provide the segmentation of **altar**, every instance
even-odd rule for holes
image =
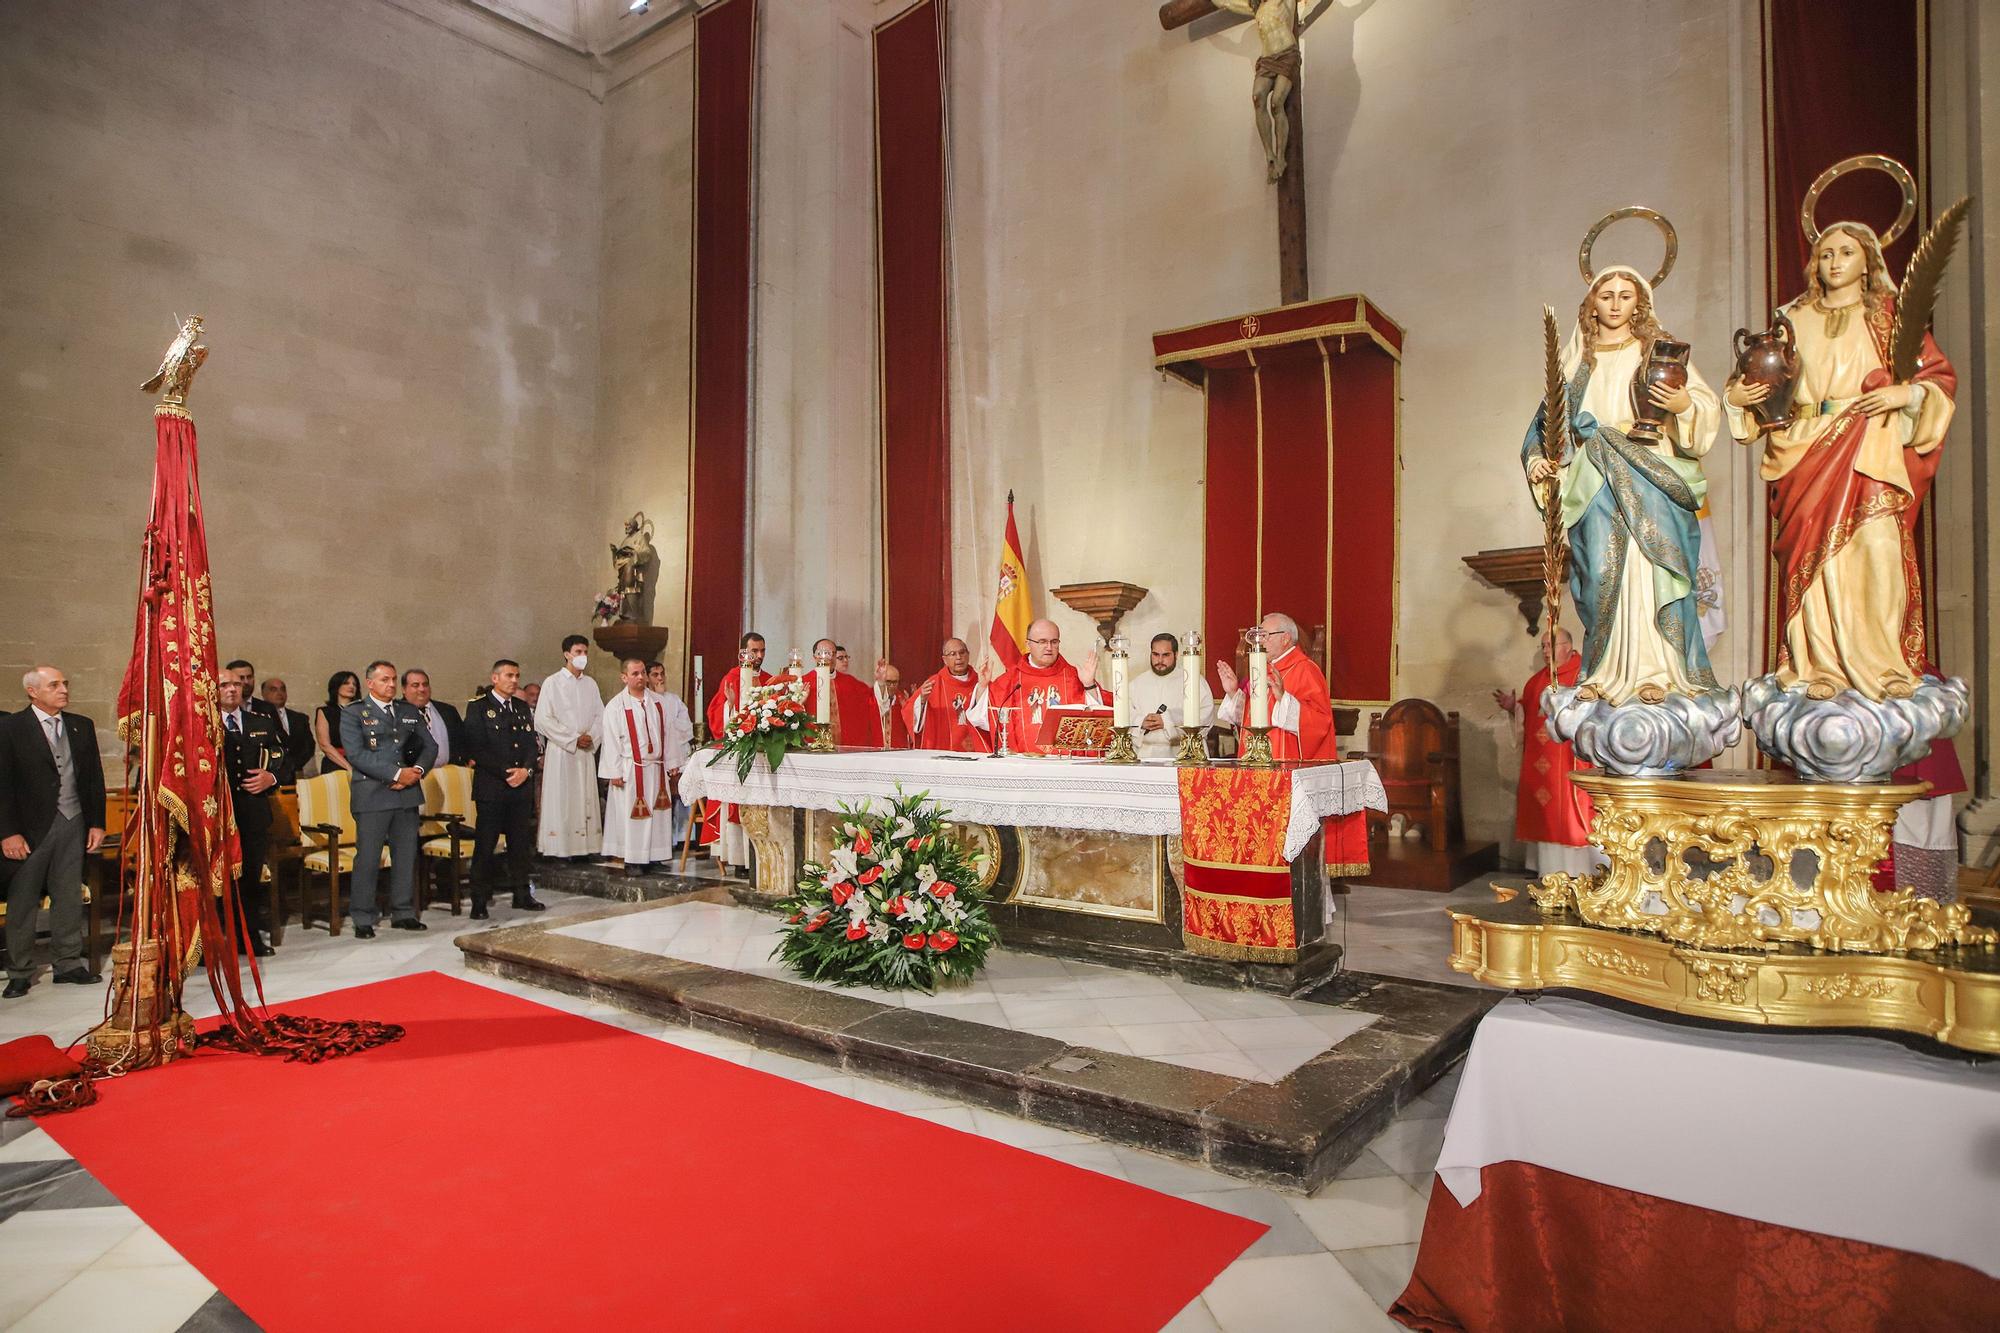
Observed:
[[[1329,872],[1322,849],[1323,821],[1387,806],[1380,779],[1367,761],[1283,765],[1291,800],[1282,827],[1269,829],[1273,866],[1289,879],[1289,947],[1265,950],[1219,948],[1188,920],[1180,769],[1165,763],[1115,765],[1092,759],[966,755],[935,751],[845,750],[828,753],[794,752],[774,772],[761,761],[740,781],[730,758],[712,765],[699,753],[682,772],[682,798],[715,800],[737,806],[755,858],[751,895],[769,903],[789,892],[806,862],[824,860],[842,809],[869,799],[922,791],[950,812],[959,836],[985,858],[979,887],[1008,945],[1120,965],[1170,970],[1200,980],[1297,994],[1336,972],[1341,950],[1325,931],[1339,878]]]

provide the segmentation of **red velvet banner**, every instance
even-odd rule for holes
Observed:
[[[1799,216],[1804,197],[1821,171],[1850,156],[1881,153],[1903,163],[1918,180],[1919,210],[1907,233],[1884,251],[1892,278],[1898,280],[1931,215],[1927,200],[1927,29],[1924,0],[1765,0],[1765,123],[1767,187],[1767,294],[1773,308],[1801,294],[1809,251]],[[1899,186],[1883,172],[1859,171],[1845,174],[1822,195],[1816,211],[1821,223],[1853,218],[1884,231],[1902,204]],[[1764,624],[1765,669],[1774,668],[1780,629],[1774,576],[1767,583]],[[1927,505],[1917,531],[1925,587],[1933,586],[1932,517]],[[1926,627],[1935,642],[1935,623]]]
[[[1268,348],[1257,355],[1263,459],[1260,541],[1260,610],[1290,613],[1309,636],[1313,625],[1336,623],[1329,617],[1330,528],[1331,510],[1328,472],[1331,459],[1329,353],[1319,340]]]
[[[695,28],[693,279],[690,485],[688,535],[688,653],[705,657],[709,681],[733,666],[745,608],[749,408],[754,94],[758,0],[727,0],[699,13]]]
[[[878,315],[882,400],[883,588],[886,657],[907,667],[933,662],[951,619],[947,317],[948,282],[945,0],[922,0],[874,29]]]

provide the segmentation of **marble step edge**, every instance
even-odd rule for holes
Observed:
[[[1473,1026],[1492,1000],[1477,993],[1428,983],[1384,982],[1393,989],[1449,999],[1432,1022],[1387,1015],[1275,1083],[1263,1083],[1065,1043],[1049,1038],[554,933],[575,918],[459,936],[468,966],[811,1060],[966,1100],[1035,1121],[1167,1154],[1289,1191],[1309,1192],[1344,1167],[1381,1128],[1464,1053]],[[657,907],[644,904],[590,914],[595,917]],[[1081,1060],[1080,1070],[1056,1067]]]

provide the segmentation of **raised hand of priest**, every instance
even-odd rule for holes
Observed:
[[[1506,714],[1511,715],[1517,707],[1519,702],[1517,693],[1513,690],[1503,689],[1496,689],[1491,693],[1499,710]]]
[[[935,679],[926,679],[918,691],[918,696],[924,700],[928,701],[934,691]]]
[[[1097,665],[1096,654],[1093,652],[1082,657],[1082,664],[1077,668],[1077,672],[1080,685],[1086,689],[1092,688],[1095,684]]]
[[[1232,695],[1236,692],[1239,683],[1238,678],[1231,664],[1225,661],[1218,660],[1215,665],[1218,681],[1225,696]]]
[[[1271,671],[1267,677],[1268,691],[1270,698],[1274,701],[1282,697],[1284,693],[1282,677],[1277,671]]]

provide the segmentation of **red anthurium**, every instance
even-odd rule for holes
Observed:
[[[853,895],[855,890],[852,885],[842,882],[829,886],[829,890],[833,903],[837,906],[844,906]]]
[[[871,885],[877,882],[882,876],[882,867],[878,865],[872,867],[857,877],[857,883],[864,886]]]
[[[958,938],[955,933],[947,930],[939,930],[932,933],[931,938],[932,946],[941,951],[948,951],[958,943]]]
[[[815,932],[825,926],[830,918],[831,913],[823,911],[810,922],[805,925],[805,929],[808,933]]]
[[[931,887],[932,894],[940,899],[949,898],[957,892],[957,886],[947,881],[940,880],[935,882]]]
[[[892,915],[899,915],[905,911],[906,907],[905,900],[901,894],[885,902],[884,909]]]
[[[905,935],[903,942],[905,948],[912,951],[921,951],[926,945],[926,935],[919,933]]]
[[[855,941],[867,937],[868,929],[865,924],[857,922],[850,925],[846,931],[846,938],[850,941]]]
[[[802,911],[795,911],[787,917],[787,923],[797,923],[802,919],[803,915]]]
[[[871,855],[873,848],[872,839],[869,833],[864,829],[859,834],[854,845],[854,850],[857,857]]]

